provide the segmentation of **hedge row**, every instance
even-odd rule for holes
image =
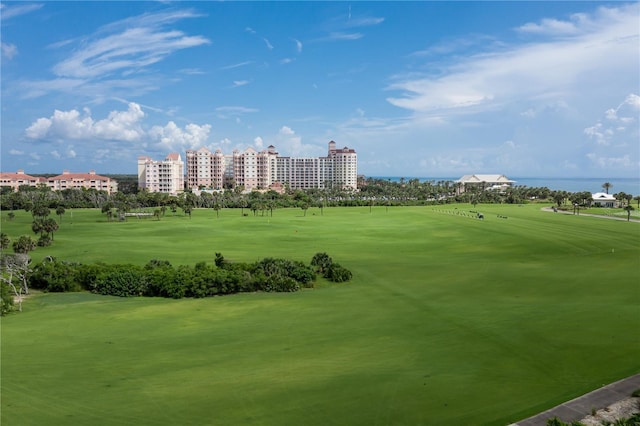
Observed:
[[[301,262],[284,259],[269,258],[253,263],[227,263],[220,253],[216,253],[215,265],[208,265],[204,262],[197,263],[194,267],[182,265],[174,267],[168,261],[152,260],[143,267],[129,264],[85,264],[65,262],[49,258],[34,267],[29,279],[31,288],[52,292],[61,292],[87,290],[99,294],[127,297],[132,296],[153,296],[173,298],[191,297],[197,298],[245,292],[263,291],[268,292],[292,292],[304,287],[312,287],[318,272],[331,281],[340,282],[348,281],[351,277],[351,272],[337,264],[333,264],[326,253],[320,253],[315,255],[329,261],[321,271],[314,263],[307,265]]]

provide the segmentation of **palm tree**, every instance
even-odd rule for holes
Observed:
[[[51,239],[53,242],[53,236],[54,232],[58,230],[59,226],[57,222],[53,218],[49,218],[45,220],[44,221],[42,225],[44,229],[44,231],[48,233],[46,234],[51,234]]]
[[[606,193],[608,194],[609,189],[613,187],[614,186],[610,183],[608,182],[604,182],[606,183],[602,184],[602,188],[605,189]]]
[[[60,219],[60,223],[62,220],[62,214],[63,216],[65,212],[65,208],[62,206],[58,206],[56,209],[56,213],[59,217]]]
[[[628,219],[629,222],[630,220],[631,211],[635,210],[635,208],[629,204],[625,207],[624,206],[624,210],[627,211]]]
[[[42,219],[35,219],[32,223],[32,230],[34,234],[38,234],[39,233],[41,237],[42,237],[45,230],[44,224],[44,220]]]

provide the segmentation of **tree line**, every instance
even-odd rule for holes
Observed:
[[[93,189],[69,189],[54,191],[44,185],[36,187],[23,186],[16,192],[5,186],[0,193],[0,208],[6,211],[20,210],[33,211],[39,204],[51,209],[66,208],[97,208],[105,212],[111,211],[115,218],[117,214],[148,208],[158,209],[162,215],[167,210],[186,209],[185,214],[196,208],[206,208],[218,211],[224,208],[233,208],[255,215],[273,214],[274,209],[296,207],[305,210],[312,207],[371,206],[422,205],[452,203],[501,203],[518,204],[532,200],[547,200],[562,205],[569,202],[587,206],[591,201],[591,193],[587,191],[573,192],[554,190],[544,187],[512,186],[499,191],[487,189],[487,183],[463,186],[460,182],[443,180],[437,181],[424,181],[402,178],[396,181],[378,178],[360,178],[357,191],[334,186],[325,189],[313,188],[305,190],[289,189],[282,193],[271,190],[245,193],[241,186],[221,191],[195,193],[188,190],[176,196],[139,189],[130,179],[119,183],[119,191],[113,194]],[[630,205],[631,200],[636,200],[640,209],[640,196],[618,192],[612,195],[623,205]],[[602,187],[608,191],[613,185],[606,182]]]
[[[2,315],[12,311],[14,299],[20,301],[23,295],[29,294],[29,289],[37,289],[47,292],[64,292],[89,291],[98,294],[125,297],[140,296],[174,298],[201,298],[247,292],[292,292],[313,287],[318,275],[332,282],[347,282],[353,277],[351,272],[331,259],[327,253],[315,253],[309,264],[287,259],[269,257],[253,263],[227,262],[221,253],[216,253],[214,263],[198,262],[194,266],[184,265],[174,266],[167,260],[152,260],[143,266],[128,264],[86,264],[62,261],[51,257],[32,267],[24,258],[18,259],[11,255],[3,255],[3,264],[22,265],[14,268],[11,276],[3,275],[2,284]]]

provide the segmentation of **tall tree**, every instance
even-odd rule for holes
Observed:
[[[602,188],[605,189],[605,190],[607,194],[609,193],[609,189],[613,187],[612,183],[606,182],[602,184]]]
[[[56,232],[59,228],[59,224],[52,218],[48,218],[44,220],[43,225],[44,231],[51,235],[51,239],[53,242],[53,236],[55,231]]]
[[[630,216],[632,211],[636,209],[635,208],[629,204],[623,209],[627,212],[628,217],[627,218],[628,221],[630,221]]]
[[[56,214],[58,215],[60,222],[62,221],[62,217],[65,213],[65,208],[62,206],[58,206],[56,209]]]
[[[36,218],[32,223],[32,231],[36,234],[40,234],[40,237],[42,237],[45,231],[44,222],[44,220],[40,218]]]

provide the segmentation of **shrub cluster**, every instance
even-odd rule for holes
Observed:
[[[220,253],[216,253],[215,264],[211,265],[201,262],[192,267],[183,265],[175,267],[165,260],[152,260],[143,267],[129,264],[108,265],[103,263],[86,265],[61,261],[50,257],[34,267],[29,280],[32,288],[53,292],[61,292],[86,290],[99,294],[125,297],[136,296],[152,296],[174,298],[190,297],[199,298],[243,292],[263,291],[268,292],[293,292],[305,287],[312,287],[316,277],[315,267],[287,259],[269,258],[253,263],[228,263]],[[330,280],[337,282],[348,281],[351,277],[351,272],[335,263],[329,262],[323,276]],[[317,254],[314,258],[318,256],[330,259],[326,254]]]
[[[352,273],[347,269],[338,264],[333,262],[332,258],[326,253],[316,253],[311,261],[311,265],[315,268],[315,272],[320,274],[325,278],[335,282],[344,282],[349,281],[352,277]]]

